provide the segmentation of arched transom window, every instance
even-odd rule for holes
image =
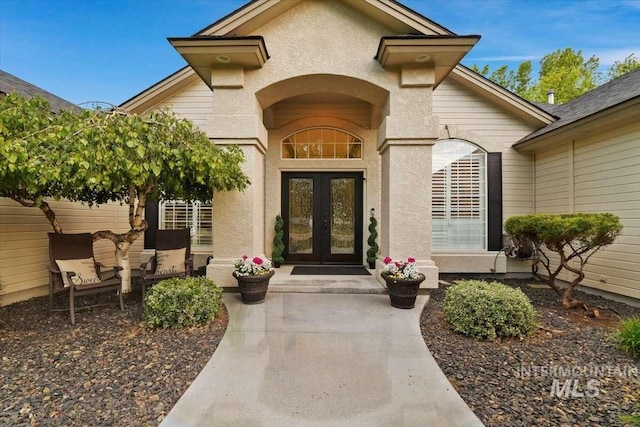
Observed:
[[[486,154],[483,150],[472,144],[461,140],[451,139],[438,142],[434,145],[432,155],[432,249],[486,249],[487,234],[486,217],[487,208],[486,173]]]
[[[362,140],[356,136],[338,129],[317,127],[303,130],[290,135],[282,140],[281,148],[283,159],[362,159]]]

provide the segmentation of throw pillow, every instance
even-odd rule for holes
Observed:
[[[65,287],[69,287],[71,284],[67,275],[67,272],[74,272],[76,275],[71,277],[71,281],[75,286],[96,283],[100,282],[100,280],[95,269],[95,263],[93,258],[87,258],[85,259],[56,260],[59,269],[62,273],[63,282]]]
[[[179,248],[181,249],[167,250],[160,250],[156,251],[156,268],[155,275],[164,275],[178,273],[185,273],[185,262],[186,248]]]

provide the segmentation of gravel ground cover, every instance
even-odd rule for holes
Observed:
[[[620,415],[640,413],[640,363],[616,348],[609,338],[618,323],[618,316],[609,310],[600,310],[601,317],[590,317],[585,310],[565,310],[554,292],[548,287],[541,288],[536,280],[512,280],[505,283],[521,289],[531,300],[538,313],[538,330],[528,339],[498,339],[492,342],[479,342],[452,331],[445,320],[442,305],[446,285],[434,290],[421,318],[422,334],[429,349],[451,383],[477,416],[488,426],[625,426]],[[640,316],[640,309],[584,293],[578,292],[577,296],[592,308],[603,307],[613,309],[623,318],[633,315]],[[456,278],[445,278],[451,284]]]
[[[226,329],[228,316],[225,308],[209,325],[197,328],[146,330],[141,323],[141,295],[134,291],[125,301],[125,310],[120,312],[116,297],[106,295],[87,297],[84,302],[98,300],[108,305],[76,313],[76,325],[72,327],[65,312],[48,315],[48,297],[42,297],[0,308],[0,426],[157,426],[201,370],[214,352]]]
[[[157,425],[204,366],[215,350],[226,329],[228,318],[225,310],[209,325],[199,328],[148,331],[141,326],[140,294],[135,292],[127,299],[123,313],[119,310],[116,299],[103,295],[98,297],[106,306],[79,312],[76,327],[70,326],[67,313],[48,314],[47,297],[40,298],[0,308],[0,425],[15,426],[81,425],[102,426],[122,425],[135,426]],[[487,426],[623,426],[619,416],[640,411],[640,365],[613,345],[608,337],[617,324],[617,316],[603,309],[599,318],[588,317],[583,310],[564,310],[552,290],[528,287],[536,281],[510,281],[528,295],[539,313],[539,330],[526,340],[497,340],[493,342],[478,342],[451,331],[446,324],[442,310],[443,289],[434,290],[420,320],[426,344],[449,379],[462,397]],[[611,307],[621,316],[640,315],[640,309],[580,293],[581,297],[590,307]],[[571,386],[560,391],[568,380]]]

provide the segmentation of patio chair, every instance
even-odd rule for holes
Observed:
[[[156,244],[155,248],[156,252],[146,263],[142,263],[140,267],[142,274],[141,278],[142,300],[144,306],[144,301],[147,287],[155,284],[164,279],[176,277],[185,277],[193,274],[193,255],[190,251],[191,234],[189,228],[179,229],[157,230],[156,235]]]
[[[119,272],[123,268],[118,266],[113,267],[114,275],[103,279],[102,270],[105,266],[95,261],[93,249],[93,241],[91,233],[72,234],[48,233],[49,237],[49,304],[50,312],[69,310],[71,323],[75,325],[76,297],[105,292],[117,292],[119,295],[120,309],[124,310],[122,287],[122,280]],[[68,292],[69,296],[69,304],[68,309],[54,309],[54,294]],[[95,304],[88,306],[76,307],[80,309],[91,308],[102,304]]]

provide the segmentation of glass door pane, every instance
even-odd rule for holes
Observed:
[[[355,179],[351,178],[333,178],[330,185],[331,199],[331,254],[355,254]]]
[[[289,178],[289,222],[288,226],[289,234],[289,240],[288,245],[290,254],[309,254],[313,253],[313,195],[314,189],[313,182],[313,178]]]

